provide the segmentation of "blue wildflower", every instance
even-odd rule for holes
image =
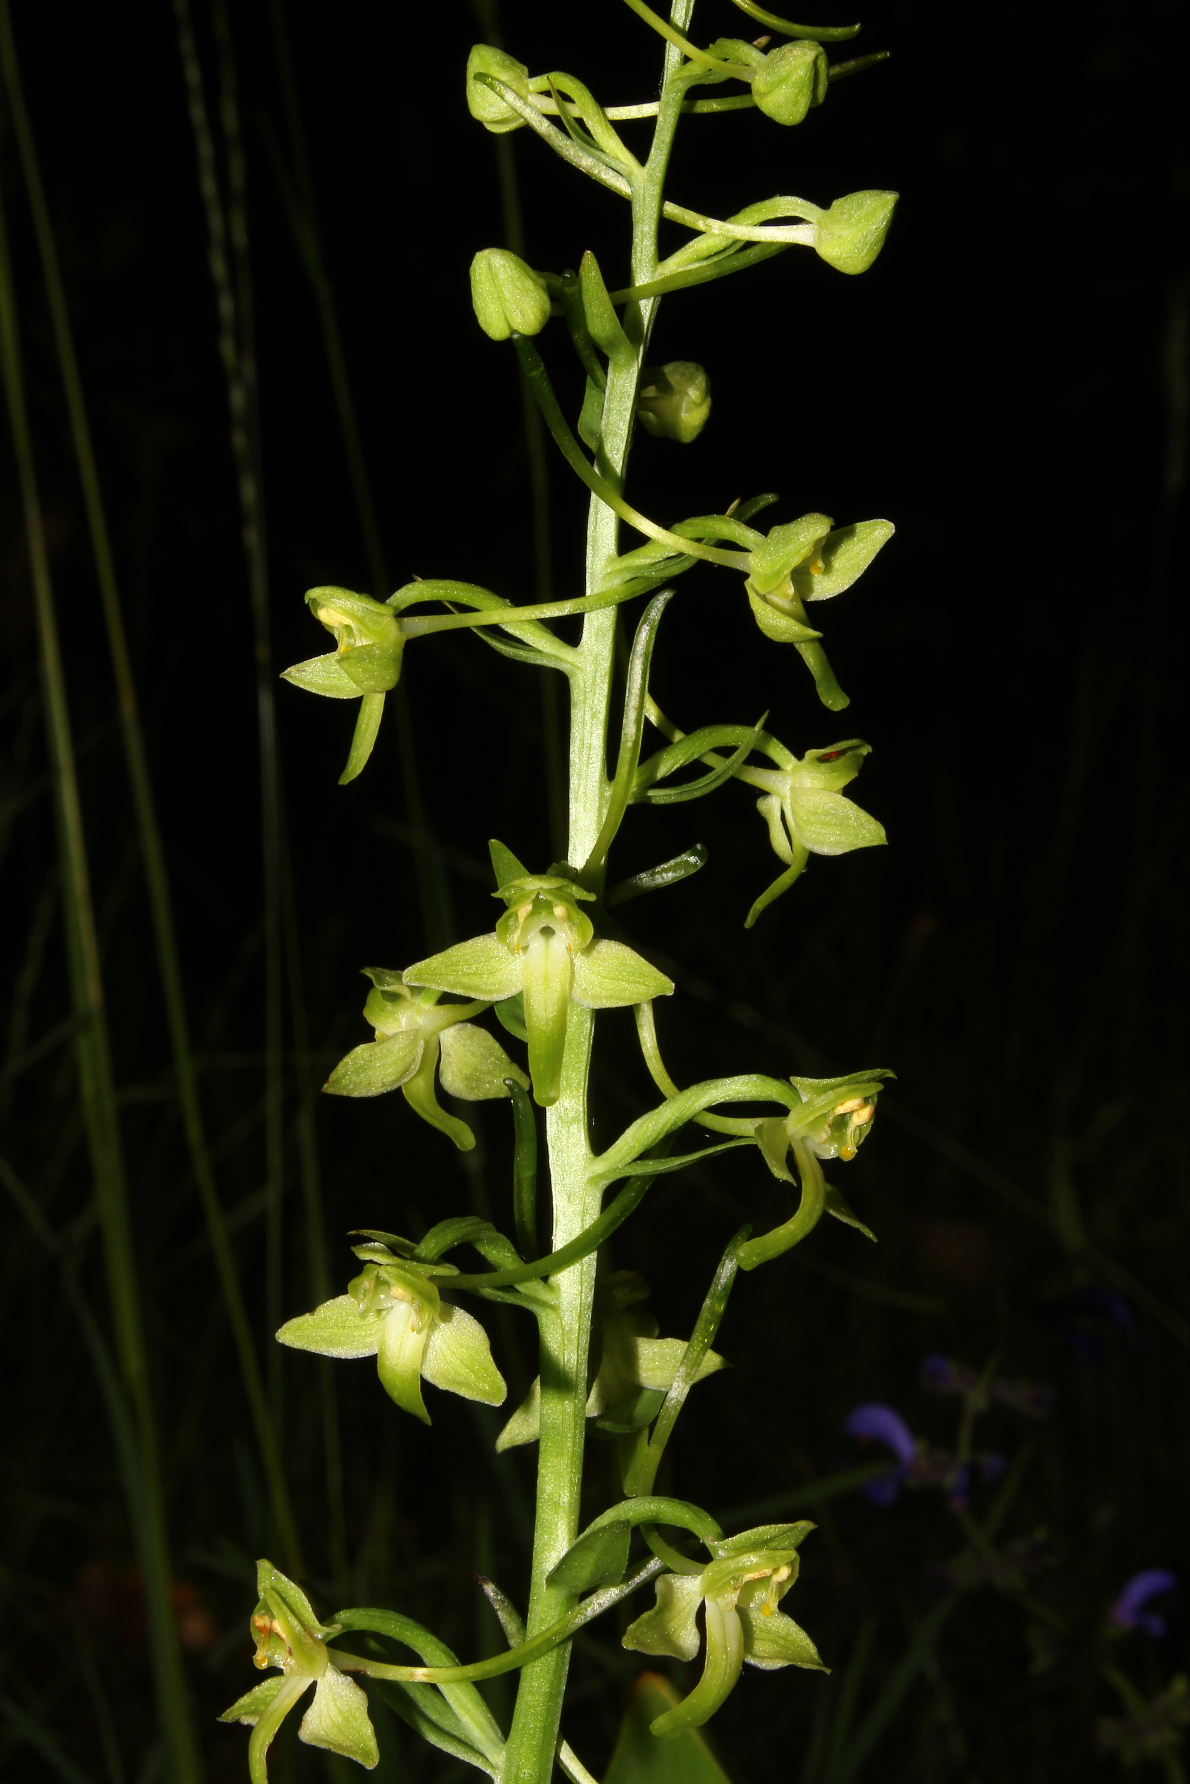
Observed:
[[[897,1458],[897,1467],[886,1476],[867,1482],[862,1490],[873,1504],[890,1507],[897,1499],[911,1463],[918,1457],[918,1444],[905,1422],[893,1408],[877,1403],[867,1403],[854,1409],[844,1424],[848,1434],[865,1442],[878,1441],[886,1445]]]
[[[1172,1591],[1178,1584],[1177,1577],[1165,1569],[1151,1569],[1139,1572],[1128,1580],[1113,1605],[1109,1614],[1111,1623],[1121,1629],[1130,1630],[1138,1627],[1154,1638],[1161,1638],[1165,1634],[1167,1625],[1163,1617],[1144,1608],[1153,1597]]]
[[[990,1451],[962,1463],[949,1451],[929,1445],[914,1437],[899,1412],[881,1403],[867,1403],[854,1409],[845,1422],[846,1433],[864,1442],[877,1441],[886,1445],[897,1459],[896,1466],[885,1475],[865,1483],[862,1491],[872,1503],[885,1507],[894,1504],[902,1491],[934,1486],[945,1491],[954,1510],[965,1509],[968,1502],[972,1470],[977,1467],[984,1481],[994,1481],[1004,1471],[1004,1457]]]

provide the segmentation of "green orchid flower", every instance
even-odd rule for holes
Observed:
[[[788,1184],[796,1181],[787,1159],[804,1166],[805,1153],[815,1160],[851,1162],[871,1131],[882,1081],[894,1075],[886,1069],[877,1068],[825,1080],[794,1076],[789,1080],[802,1099],[800,1105],[784,1116],[766,1117],[755,1124],[755,1138],[773,1175]]]
[[[660,367],[645,367],[637,404],[637,416],[647,431],[654,436],[674,439],[682,443],[690,443],[700,434],[708,419],[712,405],[708,375],[704,367],[694,362],[673,360]]]
[[[409,989],[401,972],[369,968],[363,970],[374,986],[364,1006],[364,1018],[373,1025],[375,1041],[357,1046],[336,1066],[323,1088],[330,1094],[358,1097],[377,1096],[398,1088],[418,1115],[448,1135],[461,1150],[471,1150],[477,1142],[470,1126],[441,1109],[435,1093],[435,1073],[448,1094],[466,1100],[485,1100],[509,1097],[509,1078],[528,1089],[529,1079],[491,1035],[467,1020],[487,1007],[484,1003],[439,1004],[437,991]]]
[[[767,1526],[710,1544],[714,1558],[705,1568],[692,1561],[683,1570],[663,1574],[657,1582],[655,1606],[631,1624],[621,1640],[627,1649],[693,1661],[702,1645],[697,1618],[701,1609],[705,1628],[704,1669],[700,1681],[686,1697],[650,1725],[653,1734],[669,1738],[706,1722],[732,1692],[745,1662],[766,1670],[792,1665],[827,1671],[812,1640],[794,1620],[776,1607],[797,1581],[800,1543],[815,1526],[804,1522]]]
[[[311,589],[305,597],[316,618],[336,638],[336,650],[293,666],[283,672],[283,678],[311,692],[337,699],[360,699],[361,705],[346,767],[339,782],[346,785],[361,772],[372,752],[381,720],[386,693],[398,684],[405,638],[401,623],[391,606],[358,593],[330,586]]]
[[[487,1335],[480,1323],[462,1309],[445,1301],[431,1278],[403,1261],[382,1263],[368,1263],[345,1293],[284,1324],[275,1335],[285,1345],[327,1356],[350,1359],[376,1355],[381,1383],[397,1405],[427,1423],[431,1422],[420,1392],[422,1378],[442,1389],[488,1405],[503,1404],[508,1388],[493,1360]]]
[[[253,1663],[259,1668],[278,1667],[282,1676],[265,1680],[237,1700],[218,1720],[245,1723],[254,1729],[248,1750],[251,1784],[267,1784],[267,1752],[284,1718],[312,1685],[315,1693],[298,1729],[300,1741],[352,1759],[368,1770],[378,1765],[379,1753],[364,1691],[335,1666],[325,1642],[339,1632],[336,1625],[320,1625],[304,1592],[266,1560],[260,1560],[257,1573],[259,1600],[249,1625],[257,1645]]]
[[[765,747],[778,766],[772,769],[751,766],[740,777],[763,791],[757,807],[767,824],[771,843],[778,858],[787,864],[786,870],[753,903],[744,924],[751,928],[763,911],[794,883],[806,867],[811,853],[832,856],[887,842],[884,826],[839,791],[857,775],[870,746],[855,738],[796,758],[774,739]]]
[[[623,943],[595,938],[593,924],[578,904],[591,901],[594,895],[561,875],[527,875],[522,872],[495,893],[509,908],[491,933],[464,941],[405,970],[403,983],[497,1003],[520,996],[522,1000],[534,1097],[544,1107],[558,1100],[569,1002],[591,1009],[632,1006],[674,991],[673,982]],[[500,861],[515,860],[503,849],[498,856]]]
[[[836,529],[830,517],[813,513],[771,529],[761,544],[753,548],[746,588],[752,612],[763,634],[774,641],[793,644],[811,671],[821,702],[832,710],[840,710],[849,703],[834,676],[817,631],[808,623],[805,602],[829,599],[851,587],[896,529],[886,520],[871,520]]]

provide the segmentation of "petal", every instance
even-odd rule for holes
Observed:
[[[881,824],[844,795],[830,791],[793,787],[789,802],[790,817],[795,836],[812,852],[828,856],[838,855],[862,847],[883,844],[888,840]]]
[[[768,793],[758,800],[757,807],[768,828],[770,844],[780,860],[791,866],[795,858],[786,825],[783,802],[776,794]]]
[[[422,1398],[420,1384],[423,1360],[433,1316],[413,1302],[397,1302],[382,1319],[378,1352],[378,1368],[382,1385],[396,1404],[428,1424],[430,1420]]]
[[[399,680],[404,639],[399,636],[395,643],[358,646],[344,651],[339,655],[343,671],[362,693],[383,693],[396,686]]]
[[[492,1358],[488,1337],[481,1323],[461,1308],[444,1302],[428,1336],[421,1364],[421,1373],[433,1385],[466,1398],[490,1405],[502,1405],[507,1395],[507,1387]]]
[[[635,1356],[633,1370],[634,1379],[641,1386],[648,1389],[669,1390],[688,1348],[685,1340],[641,1337],[633,1341]],[[699,1381],[727,1366],[726,1359],[712,1351],[707,1351],[693,1380]]]
[[[793,580],[796,591],[805,600],[818,600],[832,597],[850,587],[866,569],[896,529],[890,521],[880,519],[856,523],[832,531],[823,542],[815,561],[823,566],[816,575],[805,565],[793,569]]]
[[[540,1402],[541,1396],[540,1379],[536,1377],[525,1398],[509,1418],[497,1437],[495,1447],[498,1453],[520,1445],[538,1440],[540,1429]]]
[[[366,765],[373,750],[382,718],[385,700],[385,693],[367,692],[362,695],[359,712],[351,744],[347,763],[339,779],[339,785],[347,785],[358,776]]]
[[[272,1702],[287,1681],[284,1675],[277,1675],[259,1683],[242,1696],[216,1719],[222,1722],[241,1722],[248,1726],[254,1726],[263,1712]]]
[[[673,992],[675,983],[624,944],[607,940],[596,940],[574,959],[574,998],[584,1007],[594,1009],[635,1005]]]
[[[364,1690],[331,1664],[318,1682],[313,1699],[299,1727],[299,1737],[303,1742],[337,1753],[354,1760],[366,1769],[372,1769],[378,1764],[379,1754],[375,1733],[369,1717],[367,1697]]]
[[[481,1100],[507,1097],[509,1093],[505,1080],[511,1078],[527,1090],[529,1083],[528,1077],[513,1061],[492,1035],[472,1023],[458,1023],[446,1029],[441,1036],[440,1082],[447,1093],[466,1100]]]
[[[714,1598],[705,1601],[706,1649],[703,1675],[693,1691],[673,1710],[658,1718],[651,1726],[653,1734],[663,1737],[675,1736],[685,1728],[699,1726],[706,1722],[723,1703],[737,1682],[744,1660],[744,1627],[736,1611],[719,1604]]]
[[[905,1422],[893,1408],[877,1403],[866,1403],[856,1408],[846,1420],[844,1428],[849,1435],[866,1440],[876,1440],[886,1444],[903,1464],[913,1460],[917,1454],[917,1443]]]
[[[363,690],[345,673],[339,652],[331,652],[295,665],[282,672],[282,678],[308,691],[334,698],[359,699]]]
[[[820,638],[821,634],[803,621],[784,611],[768,599],[756,592],[750,581],[746,586],[749,603],[754,617],[763,635],[773,641],[780,643],[810,643]]]
[[[802,847],[792,865],[765,889],[752,905],[745,920],[744,928],[749,929],[754,926],[760,915],[778,898],[794,884],[806,867],[809,857],[808,852]]]
[[[379,1348],[383,1323],[387,1315],[384,1311],[362,1311],[352,1295],[342,1295],[324,1303],[314,1311],[287,1321],[276,1333],[277,1340],[287,1346],[331,1357],[350,1359],[375,1355]]]
[[[788,771],[793,786],[838,791],[858,775],[865,756],[870,753],[870,746],[861,740],[852,739],[818,750],[809,752]]]
[[[622,1637],[622,1645],[631,1650],[657,1655],[665,1655],[689,1661],[696,1657],[700,1645],[696,1614],[702,1600],[701,1575],[677,1575],[666,1573],[657,1580],[655,1605],[631,1624]]]
[[[328,1094],[361,1097],[381,1095],[402,1085],[413,1075],[421,1061],[425,1040],[419,1028],[410,1032],[394,1034],[382,1040],[362,1044],[351,1051],[334,1069],[323,1087]]]
[[[829,516],[813,512],[792,522],[774,526],[763,542],[751,553],[750,580],[759,594],[765,594],[784,582],[795,568],[807,560],[817,562],[819,555],[817,548],[829,537],[833,523]]]
[[[412,986],[427,986],[471,998],[479,998],[493,1002],[512,996],[522,988],[522,962],[492,932],[453,946],[406,969],[404,976],[405,984]]]
[[[421,1068],[403,1087],[403,1093],[411,1108],[426,1122],[444,1133],[463,1151],[471,1151],[476,1144],[476,1138],[468,1124],[443,1110],[437,1100],[434,1082],[434,1071],[438,1062],[439,1048],[437,1042],[428,1049]]]
[[[827,1671],[812,1640],[796,1622],[781,1610],[765,1615],[763,1610],[740,1606],[739,1613],[744,1629],[745,1657],[748,1663],[764,1670],[769,1670],[791,1665],[818,1670]]]
[[[535,1099],[539,1105],[548,1106],[556,1102],[559,1095],[568,1010],[573,976],[572,958],[563,939],[554,930],[542,929],[533,936],[523,955],[523,1006],[529,1046],[529,1062]]]

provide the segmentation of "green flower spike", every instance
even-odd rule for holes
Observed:
[[[673,982],[623,943],[594,939],[593,925],[578,904],[591,901],[594,895],[558,875],[527,875],[505,883],[495,895],[510,907],[491,933],[464,941],[405,970],[403,982],[494,1003],[521,995],[535,1100],[544,1107],[559,1097],[568,1011],[571,1000],[588,1009],[632,1006],[674,991]]]
[[[669,1738],[706,1722],[731,1693],[745,1662],[766,1670],[792,1665],[827,1671],[811,1638],[777,1605],[796,1581],[799,1564],[797,1548],[814,1525],[803,1523],[768,1526],[711,1544],[716,1556],[705,1568],[690,1562],[688,1571],[663,1574],[657,1583],[655,1606],[631,1625],[622,1639],[626,1649],[693,1661],[701,1647],[697,1616],[702,1606],[705,1625],[705,1665],[700,1681],[680,1703],[651,1723],[652,1734]]]
[[[766,789],[757,806],[767,823],[772,847],[787,868],[754,903],[744,925],[750,928],[766,908],[795,882],[806,866],[811,853],[830,856],[887,842],[882,825],[838,790],[855,777],[871,747],[857,739],[809,752],[799,760],[777,745],[786,761],[779,769],[750,768],[748,783]]]
[[[339,587],[318,587],[307,592],[306,599],[317,619],[336,637],[336,650],[293,666],[283,672],[283,678],[311,692],[338,699],[361,699],[361,706],[347,764],[339,782],[346,785],[360,773],[372,752],[382,715],[386,693],[398,684],[405,638],[399,620],[389,605]]]
[[[477,1144],[470,1126],[441,1109],[434,1090],[435,1072],[449,1095],[472,1101],[508,1097],[508,1078],[528,1089],[528,1078],[490,1034],[466,1020],[486,1007],[482,1003],[439,1005],[437,992],[409,990],[400,972],[369,968],[363,970],[374,986],[364,1007],[364,1018],[372,1024],[376,1040],[358,1046],[336,1066],[323,1088],[330,1094],[358,1097],[376,1096],[400,1087],[411,1108],[431,1125],[446,1133],[461,1150],[470,1150]]]
[[[218,1718],[221,1722],[244,1722],[254,1729],[248,1752],[251,1784],[266,1784],[268,1748],[285,1717],[312,1684],[315,1694],[298,1727],[301,1741],[353,1759],[367,1770],[377,1766],[379,1753],[364,1691],[335,1666],[324,1643],[339,1630],[319,1623],[305,1594],[266,1560],[259,1561],[257,1579],[260,1598],[249,1625],[256,1643],[254,1662],[258,1668],[279,1667],[282,1676],[268,1679],[250,1690]]]
[[[279,1341],[291,1347],[337,1358],[377,1357],[380,1382],[397,1405],[430,1424],[421,1393],[421,1378],[449,1392],[490,1405],[503,1404],[507,1387],[492,1359],[488,1337],[479,1322],[463,1310],[444,1301],[433,1281],[410,1266],[369,1263],[349,1285],[349,1291],[284,1324],[275,1335]]]
[[[549,320],[552,309],[545,279],[515,254],[505,250],[493,248],[480,251],[473,259],[470,270],[472,305],[480,326],[489,337],[497,341],[508,340],[512,334],[530,336],[539,333]]]

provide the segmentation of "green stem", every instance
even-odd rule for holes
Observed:
[[[574,1593],[550,1584],[547,1576],[578,1535],[586,1418],[587,1366],[597,1258],[594,1253],[553,1278],[557,1307],[540,1319],[541,1405],[535,1530],[527,1634],[530,1641],[574,1609]],[[607,739],[615,649],[615,607],[586,614],[578,665],[571,673],[568,860],[587,861],[596,845],[608,806]],[[593,1036],[593,1013],[571,1002],[559,1099],[547,1110],[546,1123],[554,1212],[553,1249],[557,1250],[583,1232],[599,1214],[601,1190],[593,1174],[588,1121],[588,1078]],[[504,1784],[547,1784],[555,1764],[570,1645],[565,1641],[522,1670],[507,1751]],[[672,46],[666,51],[664,89],[648,161],[633,190],[632,283],[644,284],[655,272],[664,180],[685,90],[673,78],[682,57]],[[649,299],[626,308],[623,325],[635,352],[609,364],[602,423],[603,460],[608,484],[619,494],[633,429],[639,379],[658,299]],[[587,594],[596,594],[618,545],[618,517],[601,492],[594,492],[589,511],[586,562]],[[688,28],[694,0],[673,0],[670,23],[677,32]]]

